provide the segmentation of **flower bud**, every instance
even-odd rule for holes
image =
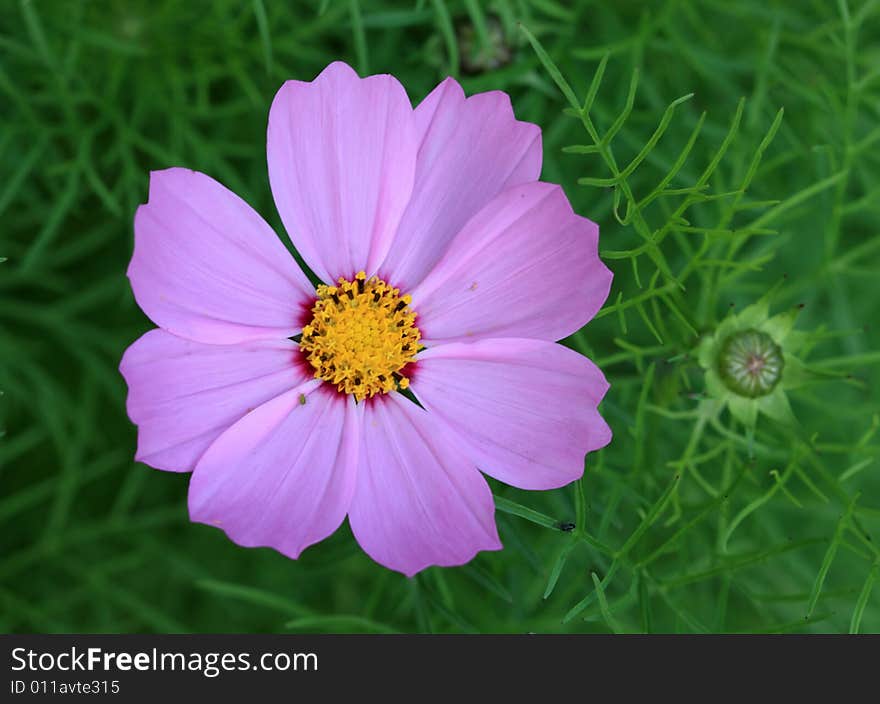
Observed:
[[[751,398],[756,398],[770,394],[782,378],[784,363],[782,350],[769,334],[755,329],[749,329],[730,334],[721,344],[718,356],[718,372],[726,387],[739,395]]]

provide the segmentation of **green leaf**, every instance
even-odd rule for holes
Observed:
[[[780,383],[770,394],[756,399],[759,411],[776,421],[785,425],[792,426],[798,424],[792,410],[787,396]]]
[[[733,417],[748,430],[753,432],[756,425],[758,410],[758,400],[747,398],[731,393],[728,398],[728,407]]]
[[[776,315],[769,318],[758,326],[757,329],[769,334],[777,344],[783,347],[793,328],[796,320],[801,310],[802,309],[798,306]]]

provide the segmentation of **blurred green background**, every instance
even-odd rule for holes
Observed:
[[[7,0],[0,5],[0,265],[0,629],[11,632],[276,631],[558,632],[880,631],[880,476],[878,472],[878,283],[880,275],[880,3],[862,0],[605,2],[544,0],[352,2]],[[600,223],[602,253],[617,276],[605,311],[568,343],[597,360],[612,384],[602,408],[616,435],[609,448],[588,458],[584,481],[557,491],[533,494],[494,484],[503,549],[457,569],[431,569],[410,580],[377,566],[360,551],[346,526],[295,562],[266,549],[239,549],[217,530],[186,520],[187,476],[162,473],[133,462],[136,432],[124,413],[125,386],[116,368],[126,346],[152,326],[135,305],[124,273],[132,250],[132,212],[147,197],[148,171],[177,165],[207,172],[241,195],[281,233],[264,166],[266,116],[275,91],[286,78],[309,80],[333,59],[345,59],[362,73],[393,72],[416,102],[450,72],[470,91],[508,90],[518,116],[544,128],[544,180],[562,183],[578,212]],[[804,304],[796,326],[807,334],[811,383],[789,396],[800,425],[794,430],[762,418],[754,441],[726,412],[709,418],[694,347],[732,307],[738,311],[771,290],[774,311]],[[558,83],[561,76],[581,108],[601,61],[608,57],[588,115],[571,111]],[[519,23],[546,47],[543,63]]]

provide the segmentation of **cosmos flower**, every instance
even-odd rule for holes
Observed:
[[[467,98],[454,79],[444,80],[414,110],[400,82],[388,74],[361,78],[344,63],[332,63],[313,82],[288,81],[278,91],[269,114],[267,146],[270,186],[283,223],[295,247],[321,284],[315,288],[265,221],[241,199],[209,176],[178,167],[151,173],[148,201],[135,214],[135,246],[128,274],[137,303],[157,326],[128,348],[119,367],[129,386],[127,412],[138,428],[137,459],[164,471],[193,472],[189,488],[190,519],[222,528],[240,546],[269,546],[292,558],[335,531],[347,517],[358,542],[375,561],[409,576],[430,565],[462,565],[482,550],[500,550],[491,491],[482,473],[523,489],[549,489],[567,484],[582,475],[585,453],[608,444],[611,433],[596,408],[609,386],[594,363],[556,342],[576,331],[594,316],[607,297],[612,275],[597,257],[598,226],[574,213],[560,187],[539,181],[542,157],[540,129],[515,119],[507,94],[492,91]]]

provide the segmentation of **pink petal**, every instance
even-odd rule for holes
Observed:
[[[280,216],[296,248],[317,276],[327,282],[365,270],[369,276],[384,258],[410,196],[414,179],[417,142],[412,106],[401,84],[391,75],[379,75],[361,79],[347,64],[336,62],[329,65],[313,82],[287,81],[278,92],[270,110],[267,143],[268,164],[271,187]]]
[[[508,484],[525,489],[542,490],[562,486],[580,477],[583,473],[585,453],[605,446],[611,440],[611,431],[596,409],[608,386],[603,374],[590,360],[564,346],[539,340],[517,339],[491,339],[470,343],[453,343],[431,348],[421,353],[411,387],[424,407],[447,423],[460,434],[460,445],[476,463],[480,470]]]
[[[297,364],[298,352],[296,344],[289,341],[257,341],[235,345],[208,345],[180,338],[157,328],[145,334],[126,350],[119,368],[129,387],[127,406],[129,416],[138,427],[138,447],[136,459],[159,469],[171,471],[191,471],[208,446],[225,430],[252,409],[305,381],[310,376]]]
[[[424,339],[431,341],[463,341],[486,337],[526,337],[554,341],[570,335],[591,319],[606,300],[613,275],[598,258],[598,227],[592,222],[574,214],[561,188],[547,183],[535,182],[506,190],[471,219],[453,241],[446,254],[421,284],[412,292],[413,308],[419,313],[418,323]]]
[[[343,522],[354,489],[356,461],[362,408],[314,379],[259,407],[230,428],[209,448],[197,465],[190,482],[189,507],[191,520],[221,527],[233,541],[245,547],[271,547],[292,558],[298,557],[302,550],[330,535]]]
[[[380,271],[403,290],[409,290],[419,283],[447,249],[451,241],[465,223],[504,188],[536,180],[540,177],[542,157],[541,132],[539,126],[516,120],[507,94],[497,91],[478,94],[466,99],[461,86],[449,77],[436,87],[416,109],[415,114],[421,142],[412,197],[401,222],[397,237]]]
[[[285,247],[265,221],[241,199],[216,181],[201,173],[178,167],[151,173],[148,203],[139,207],[135,216],[135,246],[128,273],[136,300],[145,313],[159,326],[177,335],[202,342],[223,344],[262,338],[285,338],[298,333],[303,310],[314,299],[314,290]]]
[[[495,550],[501,547],[494,521],[494,502],[486,482],[470,461],[456,449],[456,439],[431,421],[426,412],[400,394],[375,397],[365,404],[363,434],[356,490],[349,512],[349,521],[355,537],[366,552],[380,564],[410,576],[431,565],[452,566],[468,562],[479,550]]]

